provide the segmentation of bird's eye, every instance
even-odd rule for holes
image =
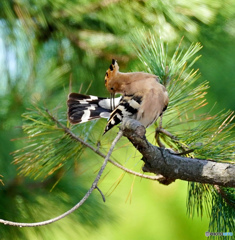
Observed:
[[[112,86],[110,89],[113,90],[114,90]]]

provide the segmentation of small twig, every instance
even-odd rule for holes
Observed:
[[[168,131],[163,128],[157,128],[156,131],[160,132],[166,135],[172,139],[176,141],[179,139]]]
[[[185,148],[179,141],[179,139],[168,131],[161,127],[157,128],[156,129],[155,137],[157,141],[157,142],[159,145],[159,147],[165,147],[161,142],[159,136],[159,132],[160,132],[171,138],[172,140],[177,142],[177,143],[183,151],[181,152],[177,152],[173,154],[178,155],[185,155],[190,153],[194,151],[194,149],[185,149]]]
[[[0,223],[3,223],[4,225],[8,225],[20,227],[30,227],[43,226],[57,221],[65,217],[73,212],[81,206],[88,198],[94,189],[97,188],[98,190],[97,185],[99,180],[107,164],[113,150],[116,144],[123,134],[124,133],[120,130],[118,134],[112,143],[112,144],[106,157],[105,158],[103,163],[94,181],[93,182],[91,187],[80,201],[72,208],[59,216],[52,219],[40,222],[32,223],[25,223],[9,221],[1,219],[0,218]]]
[[[229,206],[235,209],[235,203],[231,201],[231,200],[223,189],[218,185],[214,185],[214,187],[218,193],[219,195],[220,193],[220,195]]]
[[[104,194],[102,192],[98,187],[97,185],[96,188],[98,190],[102,197],[104,203],[106,200]]]
[[[190,150],[186,150],[182,152],[180,152],[172,153],[179,156],[188,154],[194,152],[194,149],[188,149]]]

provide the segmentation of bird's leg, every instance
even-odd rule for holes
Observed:
[[[162,124],[163,112],[162,113],[160,116],[159,127],[161,130],[162,128]]]
[[[159,146],[160,147],[165,148],[165,146],[160,140],[159,134],[163,128],[162,127],[162,122],[163,112],[160,116],[159,127],[156,128],[155,134],[155,138]]]

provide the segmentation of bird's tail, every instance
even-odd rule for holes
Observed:
[[[75,93],[70,93],[68,97],[67,103],[68,109],[68,118],[71,123],[74,124],[86,122],[94,119],[103,118],[109,118],[112,111],[111,102],[109,98],[104,98],[90,95],[86,95]],[[115,98],[115,103],[116,107],[119,104],[121,97],[117,98]]]

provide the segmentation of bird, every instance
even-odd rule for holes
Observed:
[[[166,89],[160,82],[159,77],[153,74],[142,72],[132,72],[124,73],[119,71],[119,66],[116,60],[112,59],[112,62],[105,75],[105,86],[110,94],[110,98],[106,98],[90,95],[84,95],[77,93],[70,93],[67,101],[68,109],[68,119],[73,124],[81,123],[99,118],[108,118],[108,122],[106,126],[103,135],[116,125],[122,122],[123,118],[130,118],[135,119],[141,123],[146,128],[155,122],[163,113],[167,108],[169,100],[168,94]],[[115,94],[121,94],[120,97],[115,98]]]
[[[111,114],[105,129],[105,132],[109,131],[111,128],[121,122],[124,117],[134,118],[144,125],[146,128],[155,122],[163,113],[167,108],[169,101],[168,93],[165,87],[160,82],[159,77],[153,74],[142,72],[135,72],[125,73],[119,72],[119,67],[117,61],[113,59],[111,64],[109,68],[106,72],[105,79],[105,85],[106,89],[110,92],[111,98],[115,96],[115,94],[119,93],[123,96],[118,106],[114,110]]]

